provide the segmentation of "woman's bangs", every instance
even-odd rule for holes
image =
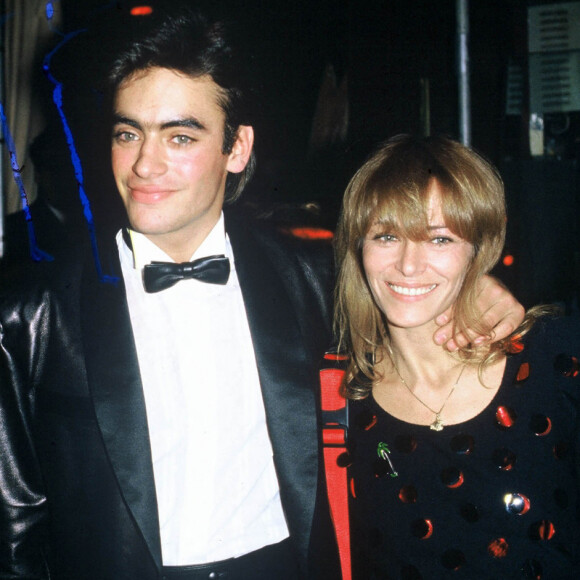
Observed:
[[[369,226],[378,225],[384,232],[415,240],[423,240],[429,237],[429,196],[415,191],[403,190],[396,191],[392,189],[378,194],[374,218]]]

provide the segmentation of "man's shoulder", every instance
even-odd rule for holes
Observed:
[[[260,296],[269,307],[278,308],[279,304],[286,304],[295,314],[309,352],[315,354],[316,362],[330,341],[332,309],[332,292],[334,284],[333,254],[331,240],[309,239],[298,236],[276,220],[255,218],[226,212],[226,227],[232,246],[240,285],[248,296]],[[254,303],[254,307],[261,308],[261,304]]]
[[[315,228],[297,228],[269,217],[258,217],[253,213],[243,209],[232,209],[226,212],[226,227],[234,245],[237,241],[241,243],[253,243],[276,260],[282,260],[284,264],[317,269],[321,274],[327,271],[330,275],[333,270],[333,257],[332,232],[320,230],[320,236]]]

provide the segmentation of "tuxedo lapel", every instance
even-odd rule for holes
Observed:
[[[121,274],[117,286],[99,281],[93,271],[95,267],[85,266],[81,290],[81,321],[88,382],[103,440],[124,499],[148,546],[157,567],[161,566],[161,551],[157,507],[145,403],[131,324]],[[120,272],[115,250],[116,269]]]
[[[289,286],[283,277],[292,275],[291,265],[277,262],[267,250],[263,241],[253,236],[244,225],[226,220],[226,228],[234,250],[235,265],[243,296],[253,342],[266,412],[268,428],[274,451],[274,457],[285,512],[291,532],[303,555],[307,554],[315,502],[318,464],[315,404],[308,358],[295,306],[288,292]]]

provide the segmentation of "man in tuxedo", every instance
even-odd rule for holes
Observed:
[[[83,580],[264,579],[339,578],[335,547],[321,475],[315,399],[318,363],[330,339],[332,269],[327,249],[268,230],[223,206],[237,198],[253,166],[253,127],[245,112],[240,70],[223,25],[185,11],[162,21],[122,51],[112,67],[112,168],[129,219],[104,262],[118,272],[117,284],[103,283],[81,250],[35,274],[35,280],[7,290],[0,303],[0,578],[41,578]],[[509,312],[499,328],[504,331],[519,322],[520,311],[505,291],[489,311]]]

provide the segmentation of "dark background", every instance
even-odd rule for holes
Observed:
[[[421,79],[428,79],[430,84],[432,132],[458,136],[455,21],[455,0],[368,0],[364,1],[330,0],[222,0],[218,2],[190,2],[199,5],[208,4],[226,16],[243,23],[264,102],[258,124],[257,152],[264,163],[279,165],[271,185],[273,196],[308,197],[319,194],[307,184],[296,182],[296,174],[303,170],[317,97],[325,67],[333,64],[339,83],[346,75],[350,110],[348,139],[343,148],[346,155],[342,162],[355,167],[377,143],[397,133],[421,131]],[[511,56],[526,57],[526,0],[472,0],[469,5],[473,145],[497,162],[506,148],[501,136],[505,129],[504,100],[507,59]],[[109,38],[122,34],[132,6],[147,4],[155,8],[174,3],[169,0],[105,2],[101,0],[63,0],[66,31],[89,27],[83,39],[73,43],[73,66],[88,76],[87,63],[106,50]]]
[[[421,80],[429,79],[431,132],[459,136],[455,0],[368,0],[360,2],[353,0],[227,0],[192,2],[240,23],[247,41],[248,58],[260,93],[259,112],[255,123],[258,170],[244,198],[261,208],[284,208],[316,201],[315,211],[285,214],[297,221],[332,229],[336,221],[341,195],[351,175],[378,143],[400,132],[422,132]],[[509,212],[507,251],[516,257],[513,267],[498,266],[496,272],[527,306],[537,302],[562,302],[570,309],[575,309],[578,286],[578,191],[577,160],[580,123],[575,112],[557,155],[531,160],[527,137],[527,109],[521,115],[507,116],[505,105],[507,65],[509,58],[527,67],[527,6],[542,3],[523,0],[470,0],[469,5],[470,28],[469,33],[472,145],[498,166],[505,180]],[[148,1],[61,0],[65,33],[83,29],[53,59],[54,74],[62,81],[65,107],[84,166],[87,193],[95,207],[98,220],[105,221],[120,210],[108,171],[108,128],[102,116],[102,94],[97,80],[116,43],[138,19],[129,15],[132,7],[146,4],[157,10],[174,1]],[[344,80],[348,86],[349,123],[346,138],[312,150],[309,143],[323,73],[331,64],[339,84]],[[551,122],[559,125],[558,115],[546,118],[547,138]]]

